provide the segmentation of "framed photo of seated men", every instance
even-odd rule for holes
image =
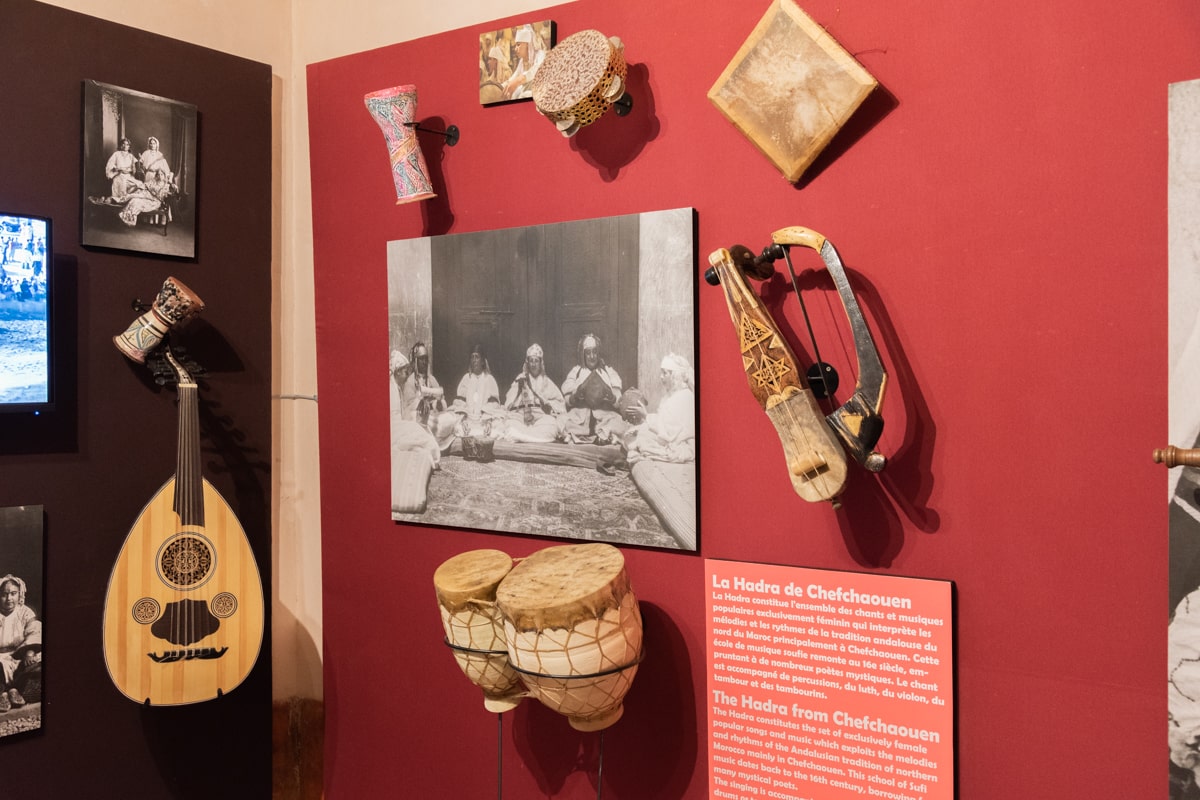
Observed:
[[[197,109],[194,105],[90,80],[83,81],[83,145],[81,179],[81,245],[188,258],[195,257],[196,225],[196,187]]]
[[[535,226],[388,242],[389,382],[391,421],[391,517],[395,521],[683,550],[697,548],[696,500],[695,283],[694,209],[676,209]]]

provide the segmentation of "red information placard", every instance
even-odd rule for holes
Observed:
[[[952,584],[944,581],[712,560],[705,563],[707,599],[710,797],[725,800],[837,800],[863,797],[890,800],[954,800]]]

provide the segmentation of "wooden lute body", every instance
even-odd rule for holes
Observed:
[[[207,701],[230,691],[244,681],[258,658],[264,630],[264,601],[260,576],[248,539],[229,505],[201,474],[197,384],[167,349],[167,357],[178,378],[179,422],[177,470],[142,510],[123,543],[109,581],[104,612],[103,646],[108,672],[119,690],[134,701],[153,705],[179,705]]]

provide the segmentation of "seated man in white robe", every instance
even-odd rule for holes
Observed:
[[[480,436],[486,438],[499,436],[503,432],[507,415],[500,403],[500,394],[497,382],[491,372],[488,360],[481,344],[475,344],[471,351],[467,371],[459,382],[455,398],[449,409],[460,417],[455,433],[461,437]]]
[[[545,373],[542,347],[535,343],[528,348],[522,372],[516,376],[505,397],[504,406],[508,413],[508,424],[503,436],[506,441],[548,443],[556,441],[558,437],[558,425],[557,416],[565,412],[565,401],[557,385]]]
[[[408,378],[409,360],[397,349],[390,354],[390,437],[393,461],[399,453],[410,452],[422,453],[428,458],[432,469],[439,469],[441,455],[438,443],[427,427],[411,419],[405,419],[401,388]]]
[[[615,408],[622,393],[622,381],[616,370],[606,364],[601,353],[600,337],[589,333],[581,338],[578,345],[579,362],[569,372],[561,387],[568,411],[559,418],[561,439],[570,443],[588,443],[609,444],[625,432],[628,426]]]
[[[439,447],[444,451],[449,448],[454,438],[458,416],[448,411],[443,389],[431,370],[430,348],[423,342],[417,341],[410,352],[409,373],[401,388],[403,419],[414,421],[425,427],[436,439]]]

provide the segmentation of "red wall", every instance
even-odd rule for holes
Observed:
[[[806,181],[793,187],[707,102],[706,92],[763,13],[767,3],[581,2],[309,66],[320,397],[328,796],[486,797],[495,791],[496,726],[442,644],[431,578],[438,563],[463,550],[492,546],[523,557],[549,541],[389,522],[385,241],[688,206],[697,208],[701,493],[699,554],[625,549],[629,572],[643,604],[648,652],[619,723],[605,735],[605,798],[702,798],[707,796],[703,559],[718,558],[949,579],[956,586],[958,771],[961,796],[981,800],[1033,797],[1152,798],[1165,791],[1165,475],[1149,458],[1166,434],[1167,83],[1200,77],[1200,10],[1183,0],[1151,4],[1013,1],[935,5],[806,1],[803,7],[876,76],[882,85]],[[789,487],[776,435],[746,389],[722,293],[699,282],[708,252],[738,242],[760,248],[774,229],[797,223],[823,232],[838,247],[858,286],[892,377],[882,449],[892,460],[879,480],[857,471],[841,511],[802,502]],[[543,17],[557,21],[559,38],[590,27],[624,39],[635,106],[629,118],[606,117],[567,142],[527,103],[482,109],[475,93],[478,34],[501,26]],[[596,794],[596,741],[533,702],[504,717],[505,796],[583,798]],[[451,150],[424,139],[441,197],[422,204],[395,207],[382,136],[361,103],[368,91],[410,81],[420,88],[419,117],[461,126],[463,140]],[[841,312],[816,291],[819,328]],[[787,298],[787,321],[802,329],[793,299]],[[833,338],[823,356],[850,346]]]

